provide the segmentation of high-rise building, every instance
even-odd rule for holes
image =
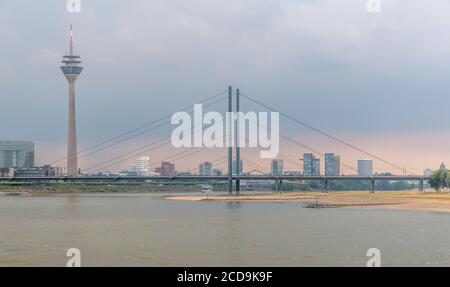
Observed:
[[[175,164],[173,164],[169,162],[162,162],[161,165],[161,167],[155,169],[156,172],[158,173],[162,176],[174,176],[176,175]]]
[[[306,176],[320,176],[320,159],[315,158],[315,156],[311,153],[305,153],[303,156],[303,175]]]
[[[319,176],[321,175],[320,168],[320,159],[316,158],[313,161],[313,176]]]
[[[64,56],[62,63],[64,64],[61,69],[67,80],[69,84],[68,114],[68,132],[67,155],[67,176],[78,176],[78,160],[77,143],[76,120],[75,88],[75,82],[78,77],[81,73],[84,68],[79,65],[81,64],[80,57],[74,54],[73,39],[73,31],[71,25],[70,32],[70,47],[69,54]]]
[[[271,174],[274,176],[279,176],[283,175],[283,172],[284,164],[283,160],[277,159],[273,159],[271,163]]]
[[[443,161],[440,166],[440,170],[446,170],[446,166]]]
[[[358,175],[361,176],[372,176],[373,174],[373,161],[369,159],[361,159],[363,160],[358,160]]]
[[[243,162],[241,159],[239,162],[239,175],[242,175],[243,173]],[[233,160],[232,162],[232,166],[233,174],[236,174],[236,160]]]
[[[313,172],[313,163],[314,155],[311,153],[304,153],[303,156],[303,175],[306,176],[312,176]]]
[[[211,176],[212,174],[212,163],[210,162],[204,162],[199,165],[199,175],[204,176]]]
[[[2,140],[0,143],[0,168],[32,168],[35,164],[35,160],[34,143],[30,141],[14,141]]]
[[[150,161],[150,157],[148,156],[141,156],[135,160],[135,163],[130,167],[129,171],[139,176],[148,176],[151,174],[150,165],[151,167]]]
[[[326,153],[325,156],[325,175],[328,176],[339,176],[340,174],[340,157],[331,153]]]

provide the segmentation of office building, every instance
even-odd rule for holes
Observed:
[[[137,159],[136,159],[134,164],[129,168],[128,172],[131,174],[138,176],[150,176],[151,172],[150,167],[151,166],[150,161],[150,157],[148,156],[142,156]]]
[[[204,162],[199,165],[199,175],[204,176],[211,176],[212,174],[212,163],[210,162]]]
[[[358,176],[372,176],[373,174],[373,161],[369,159],[361,159],[363,160],[358,160]]]
[[[238,175],[242,175],[243,173],[243,162],[241,159],[239,162],[239,166]],[[233,160],[232,162],[232,166],[233,174],[237,174],[236,171],[236,160]]]
[[[34,167],[35,163],[34,164],[35,158],[34,143],[30,141],[14,141],[2,140],[0,143],[0,168],[6,169],[11,168],[29,168]]]
[[[239,174],[236,175],[242,175],[244,172],[244,164],[241,159],[240,161],[239,159]],[[236,174],[236,160],[233,160],[231,163],[233,170],[233,174]]]
[[[12,172],[14,177],[56,177],[63,176],[63,171],[61,167],[53,167],[49,165],[44,165],[46,166],[39,167],[35,167],[27,168],[29,167],[18,168],[14,168]]]
[[[157,168],[156,167],[155,172],[160,174],[162,176],[174,176],[176,175],[175,164],[173,164],[169,162],[162,162],[161,165],[162,166]]]
[[[320,159],[315,158],[315,156],[311,153],[305,153],[303,156],[303,175],[306,176],[320,176]]]
[[[271,163],[271,174],[274,176],[279,176],[283,175],[283,172],[284,164],[283,160],[277,159],[273,159]]]
[[[325,175],[328,176],[339,176],[340,174],[340,157],[331,153],[326,153],[325,156]]]

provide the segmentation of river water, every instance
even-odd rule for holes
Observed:
[[[58,194],[26,197],[0,197],[0,266],[66,266],[66,249],[77,248],[81,251],[82,266],[365,266],[368,259],[366,253],[369,248],[378,248],[381,252],[382,266],[450,266],[450,213],[403,211],[376,209],[306,209],[301,202],[197,202],[164,200],[162,194],[99,194],[65,195]]]

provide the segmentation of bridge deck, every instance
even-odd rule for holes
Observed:
[[[224,181],[228,180],[228,176],[155,176],[147,177],[143,176],[131,177],[123,176],[125,177],[87,176],[82,176],[78,177],[0,177],[0,182],[53,182],[58,181],[81,182],[85,181],[92,182],[99,181],[97,182],[108,181],[145,181],[149,180],[170,181],[184,181],[203,180],[201,181],[212,180]],[[340,180],[369,180],[373,181],[386,180],[400,180],[421,181],[427,178],[423,176],[272,176],[268,175],[266,176],[233,176],[233,180],[292,180]]]

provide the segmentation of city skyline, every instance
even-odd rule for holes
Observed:
[[[402,142],[386,137],[383,139],[391,148],[390,152],[382,155],[388,158],[397,153],[404,154],[405,160],[403,161],[405,169],[416,174],[421,174],[425,169],[429,168],[437,170],[442,162],[447,163],[448,161],[438,153],[433,157],[418,157],[413,157],[409,156],[411,149],[402,145],[408,142],[411,137],[406,137]],[[84,169],[97,163],[110,159],[110,154],[120,154],[152,141],[153,140],[143,140],[133,144],[122,146],[114,147],[98,155],[94,158],[80,158],[80,167]],[[224,150],[216,148],[207,150],[198,155],[194,155],[188,158],[176,162],[177,166],[182,170],[189,170],[195,167],[191,162],[200,162],[210,158],[217,158],[224,154]],[[355,152],[346,152],[344,147],[322,150],[325,152],[331,152],[340,155],[343,163],[350,165],[356,170],[358,159],[366,158],[366,156]],[[269,169],[271,160],[265,160],[259,158],[257,149],[247,149],[244,152],[245,157],[255,163],[265,166]],[[302,158],[302,154],[309,151],[290,146],[291,147],[281,149],[282,154],[294,160],[297,160],[298,164],[302,164],[298,159]],[[152,156],[152,163],[159,162],[172,155],[176,150],[170,147],[164,147],[158,150],[156,156]],[[374,160],[374,173],[391,172],[397,174],[402,174],[401,170],[395,169],[381,162]],[[35,156],[36,165],[42,166],[50,162],[47,160],[43,161],[42,150],[46,148],[37,142]],[[53,160],[65,158],[65,143],[63,143],[59,151],[52,150],[49,158]],[[133,158],[107,170],[117,172],[125,169],[134,162],[135,158]],[[321,172],[324,172],[324,157],[316,154],[317,157],[321,159]],[[358,142],[359,146],[363,145],[367,150],[371,150],[371,144],[376,145],[376,142],[370,143],[364,145]],[[296,165],[286,162],[287,170],[295,170]],[[354,171],[343,166],[341,169],[346,174],[350,174]],[[429,145],[425,144],[422,149],[424,154],[428,154]],[[444,142],[434,144],[437,146],[442,145],[445,149],[445,140]],[[62,167],[66,165],[56,164],[55,165]],[[82,145],[81,149],[86,148]]]
[[[291,174],[311,176],[354,176],[389,175],[423,175],[427,176],[434,171],[445,167],[445,163],[441,162],[438,168],[431,169],[427,168],[416,173],[406,169],[395,172],[378,167],[373,159],[365,158],[360,158],[353,162],[346,162],[344,167],[340,166],[341,155],[330,152],[326,152],[323,156],[318,156],[313,153],[304,153],[298,161],[287,158],[286,162],[283,158],[266,159],[261,163],[255,163],[255,161],[244,159],[241,163],[241,174],[249,174],[282,175]],[[178,165],[180,161],[155,160],[151,160],[148,154],[134,158],[129,166],[123,169],[118,168],[106,169],[87,170],[83,175],[106,174],[111,174],[131,176],[154,176],[159,174],[159,170],[165,163],[173,165],[174,170],[177,174],[184,175],[189,174],[207,176],[218,175],[215,173],[227,174],[227,164],[225,160],[215,161],[205,161],[197,162],[190,160],[190,165]],[[314,163],[313,167],[309,162],[305,166],[305,162],[311,161],[311,159],[305,160],[305,157],[311,155]],[[235,173],[236,160],[233,159],[232,164],[233,175]],[[305,168],[313,170],[311,175],[311,170],[305,173]]]
[[[439,169],[441,162],[447,163],[448,161],[439,153],[433,157],[409,157],[409,148],[402,146],[403,142],[390,142],[390,138],[384,138],[391,147],[390,153],[382,154],[388,158],[396,153],[403,153],[405,159],[403,162],[408,170],[416,174],[421,174],[424,169],[429,168],[435,170]],[[95,157],[88,160],[85,158],[80,158],[80,165],[82,169],[100,162],[110,159],[110,154],[120,154],[152,141],[153,140],[142,140],[132,144],[118,147],[114,147]],[[176,161],[181,170],[188,170],[193,168],[192,162],[200,162],[206,159],[219,157],[225,153],[220,149],[211,149],[198,156],[194,155],[184,160]],[[357,170],[357,160],[367,157],[354,152],[341,152],[346,149],[342,148],[328,149],[323,152],[333,152],[340,155],[343,163],[350,164]],[[245,153],[247,158],[256,163],[269,167],[271,160],[260,159],[256,150],[248,149]],[[291,147],[287,148],[282,148],[281,151],[284,155],[296,160],[301,159],[303,152],[309,151],[303,151],[297,147]],[[158,162],[174,154],[175,149],[169,147],[165,147],[156,152],[157,156],[152,156],[152,162]],[[386,172],[401,173],[401,170],[397,170],[374,159],[374,172]],[[36,164],[41,166],[47,164],[49,160],[42,160],[42,151],[45,147],[38,143],[36,146]],[[65,158],[65,143],[62,143],[59,152],[51,151],[51,156],[46,157],[53,160]],[[116,171],[124,170],[136,159],[130,159],[109,170]],[[290,170],[295,166],[286,161],[287,168]],[[342,167],[345,174],[352,173],[346,167]],[[422,150],[425,154],[429,147],[424,145]],[[369,142],[365,147],[370,150],[371,146]],[[323,162],[324,158],[316,154]],[[445,146],[445,142],[437,144]],[[324,170],[323,163],[320,170]],[[405,138],[406,143],[409,138]],[[303,164],[299,160],[298,164]],[[373,145],[377,145],[374,141]],[[81,149],[85,148],[82,145]]]

